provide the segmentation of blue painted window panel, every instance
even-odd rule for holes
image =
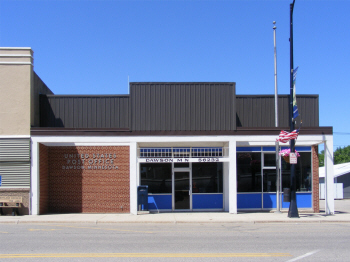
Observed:
[[[307,152],[311,151],[311,147],[295,147],[295,151],[296,150],[299,152]],[[282,146],[280,149],[282,150],[289,149],[291,148],[288,146]]]
[[[263,151],[264,151],[267,152],[265,151],[271,152],[275,152],[275,147],[263,147]]]
[[[276,193],[264,193],[263,196],[263,208],[276,208]]]
[[[305,151],[311,151],[311,147],[295,147],[295,151],[296,150],[300,152]]]
[[[171,209],[172,209],[172,198],[171,194],[169,195],[148,195],[148,206],[150,210]]]
[[[254,194],[237,194],[237,207],[238,209],[249,208],[256,208],[260,209],[262,208],[261,204],[261,193],[258,193]]]
[[[312,193],[298,193],[297,191],[296,196],[296,200],[298,209],[299,208],[312,208]],[[289,202],[282,202],[282,209],[283,208],[289,208],[290,203]],[[282,201],[283,201],[283,193],[282,195]]]
[[[238,194],[237,197],[237,208],[241,209],[246,208],[261,208],[261,194]],[[300,208],[312,208],[312,194],[311,192],[309,193],[296,193],[297,203],[297,207]],[[263,208],[276,208],[276,193],[264,193],[263,196]],[[289,202],[283,202],[282,203],[282,208],[289,208]],[[281,200],[283,201],[283,192],[282,195]]]
[[[300,152],[304,152],[311,151],[311,147],[295,147],[296,150]],[[275,147],[263,147],[263,151],[275,152]],[[289,146],[285,147],[287,146],[283,146],[282,145],[281,150],[287,149],[291,148]]]
[[[223,194],[193,194],[192,197],[192,205],[193,209],[223,209]]]
[[[250,152],[257,151],[261,151],[261,147],[237,147],[236,150],[238,152]]]

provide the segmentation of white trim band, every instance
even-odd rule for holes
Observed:
[[[34,57],[30,54],[0,54],[0,58],[5,57],[27,57],[32,58]]]
[[[0,139],[5,138],[31,138],[31,136],[29,135],[0,135]]]
[[[0,65],[32,65],[33,67],[33,63],[31,62],[0,62]]]

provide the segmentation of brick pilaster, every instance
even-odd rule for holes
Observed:
[[[313,205],[313,209],[314,213],[319,213],[320,211],[319,202],[319,165],[318,150],[318,146],[312,146],[312,187]]]

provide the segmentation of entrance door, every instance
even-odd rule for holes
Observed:
[[[190,210],[191,208],[191,189],[190,176],[190,172],[186,171],[176,171],[172,174],[174,174],[174,180],[173,202],[173,206],[174,210]]]
[[[263,172],[263,192],[276,192],[276,170],[274,169],[264,169]]]

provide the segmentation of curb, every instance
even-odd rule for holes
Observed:
[[[162,220],[164,221],[97,221],[99,220],[91,221],[82,220],[80,221],[71,221],[73,220],[58,221],[54,220],[50,221],[40,221],[36,220],[32,221],[26,220],[15,220],[9,221],[11,220],[0,221],[0,224],[60,224],[95,224],[93,225],[102,224],[128,224],[126,223],[133,224],[160,224],[158,223],[165,224],[194,224],[207,223],[205,224],[214,223],[216,224],[221,223],[228,223],[233,224],[231,223],[248,224],[268,224],[272,223],[277,224],[301,224],[303,223],[308,224],[317,223],[315,224],[326,223],[350,223],[350,220],[316,220],[310,221],[300,220],[296,220],[291,220],[247,220],[239,220],[235,221],[229,220],[225,220],[217,221],[219,220],[209,221],[205,221],[201,220],[193,221],[180,220],[168,221]]]

